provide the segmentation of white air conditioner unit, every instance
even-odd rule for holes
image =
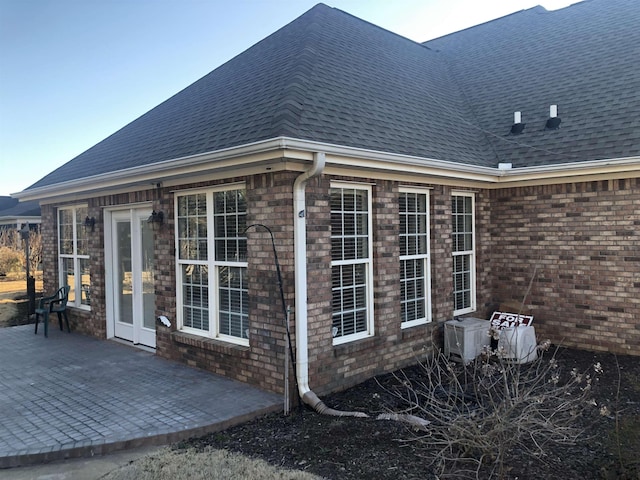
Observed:
[[[444,327],[444,353],[446,357],[456,361],[467,363],[475,359],[482,351],[485,346],[488,347],[490,343],[489,331],[490,325],[490,321],[469,317],[458,320],[453,320],[445,322]]]
[[[519,326],[517,327],[505,328],[500,331],[500,335],[498,343],[498,350],[500,354],[505,360],[517,363],[528,363],[537,359],[537,344],[534,326]]]

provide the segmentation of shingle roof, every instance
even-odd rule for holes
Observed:
[[[490,138],[501,162],[510,162],[516,167],[627,157],[640,155],[640,8],[638,0],[587,0],[566,8],[550,12],[539,6],[431,41],[425,45],[444,53],[481,126],[493,134]],[[561,122],[559,130],[544,130],[551,104],[556,104]],[[508,135],[515,111],[521,111],[525,130],[520,136]]]
[[[457,121],[456,115],[470,116],[470,112],[437,55],[428,48],[335,9],[320,4],[297,19],[204,77],[39,181],[30,188],[45,186],[84,176],[94,175],[283,136],[482,165],[487,162],[488,145],[481,134],[470,132]]]
[[[18,202],[18,200],[7,196],[0,196],[0,218],[14,217],[37,216],[41,216],[41,209],[39,203],[35,201]]]
[[[497,167],[498,162],[511,162],[516,166],[549,164],[640,155],[640,76],[638,64],[640,40],[639,9],[634,0],[586,0],[580,4],[553,13],[537,7],[420,45],[328,6],[320,4],[28,188],[36,188],[66,181],[213,151],[282,136],[468,164]],[[550,104],[558,104],[562,125],[558,131],[542,131]],[[507,136],[515,110],[521,110],[527,126],[522,136]]]

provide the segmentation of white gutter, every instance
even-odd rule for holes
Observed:
[[[314,152],[322,151],[343,168],[350,165],[356,168],[368,168],[384,171],[396,171],[407,172],[407,167],[415,167],[431,175],[455,178],[459,180],[479,181],[491,188],[501,188],[510,183],[558,178],[562,179],[576,175],[595,175],[613,172],[632,172],[640,170],[640,157],[618,158],[556,164],[550,166],[518,167],[507,170],[497,168],[466,164],[410,155],[398,154],[287,137],[277,137],[271,139],[204,153],[67,181],[14,193],[10,195],[23,201],[43,199],[49,197],[93,191],[102,188],[116,188],[128,185],[156,182],[175,175],[193,174],[198,175],[203,172],[225,168],[231,169],[286,154],[292,159],[306,160]]]
[[[293,184],[294,256],[295,286],[295,327],[296,349],[296,374],[298,386],[298,392],[303,402],[310,406],[319,413],[336,416],[344,416],[367,417],[363,412],[342,412],[327,407],[310,388],[309,383],[308,324],[307,261],[306,234],[306,185],[308,180],[322,174],[326,160],[324,151],[315,153],[312,167],[297,177]]]
[[[97,188],[118,186],[124,184],[147,183],[151,180],[157,180],[176,172],[181,173],[185,170],[192,172],[198,172],[205,168],[210,168],[210,163],[215,162],[217,167],[231,167],[239,165],[238,158],[280,151],[286,149],[286,138],[281,136],[276,138],[194,155],[167,160],[136,167],[132,167],[102,174],[94,175],[35,188],[11,194],[12,198],[17,198],[23,201],[40,199],[61,194],[59,192],[93,190]]]

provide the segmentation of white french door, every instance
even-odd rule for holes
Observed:
[[[152,224],[147,221],[152,212],[151,208],[131,208],[126,210],[110,211],[109,245],[107,247],[110,259],[110,269],[107,276],[108,311],[108,335],[153,348],[156,346],[155,322],[154,254],[154,242]]]

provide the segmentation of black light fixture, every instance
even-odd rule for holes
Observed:
[[[91,217],[87,216],[84,221],[84,224],[83,224],[85,228],[91,228],[91,231],[94,232],[94,229],[96,221],[94,217]]]
[[[164,220],[164,215],[162,211],[156,212],[155,209],[147,220],[148,223],[155,223],[162,224]]]
[[[520,111],[516,111],[515,113],[514,111],[514,122],[510,130],[510,134],[516,135],[522,133],[524,129],[526,124],[521,122],[521,113]]]

